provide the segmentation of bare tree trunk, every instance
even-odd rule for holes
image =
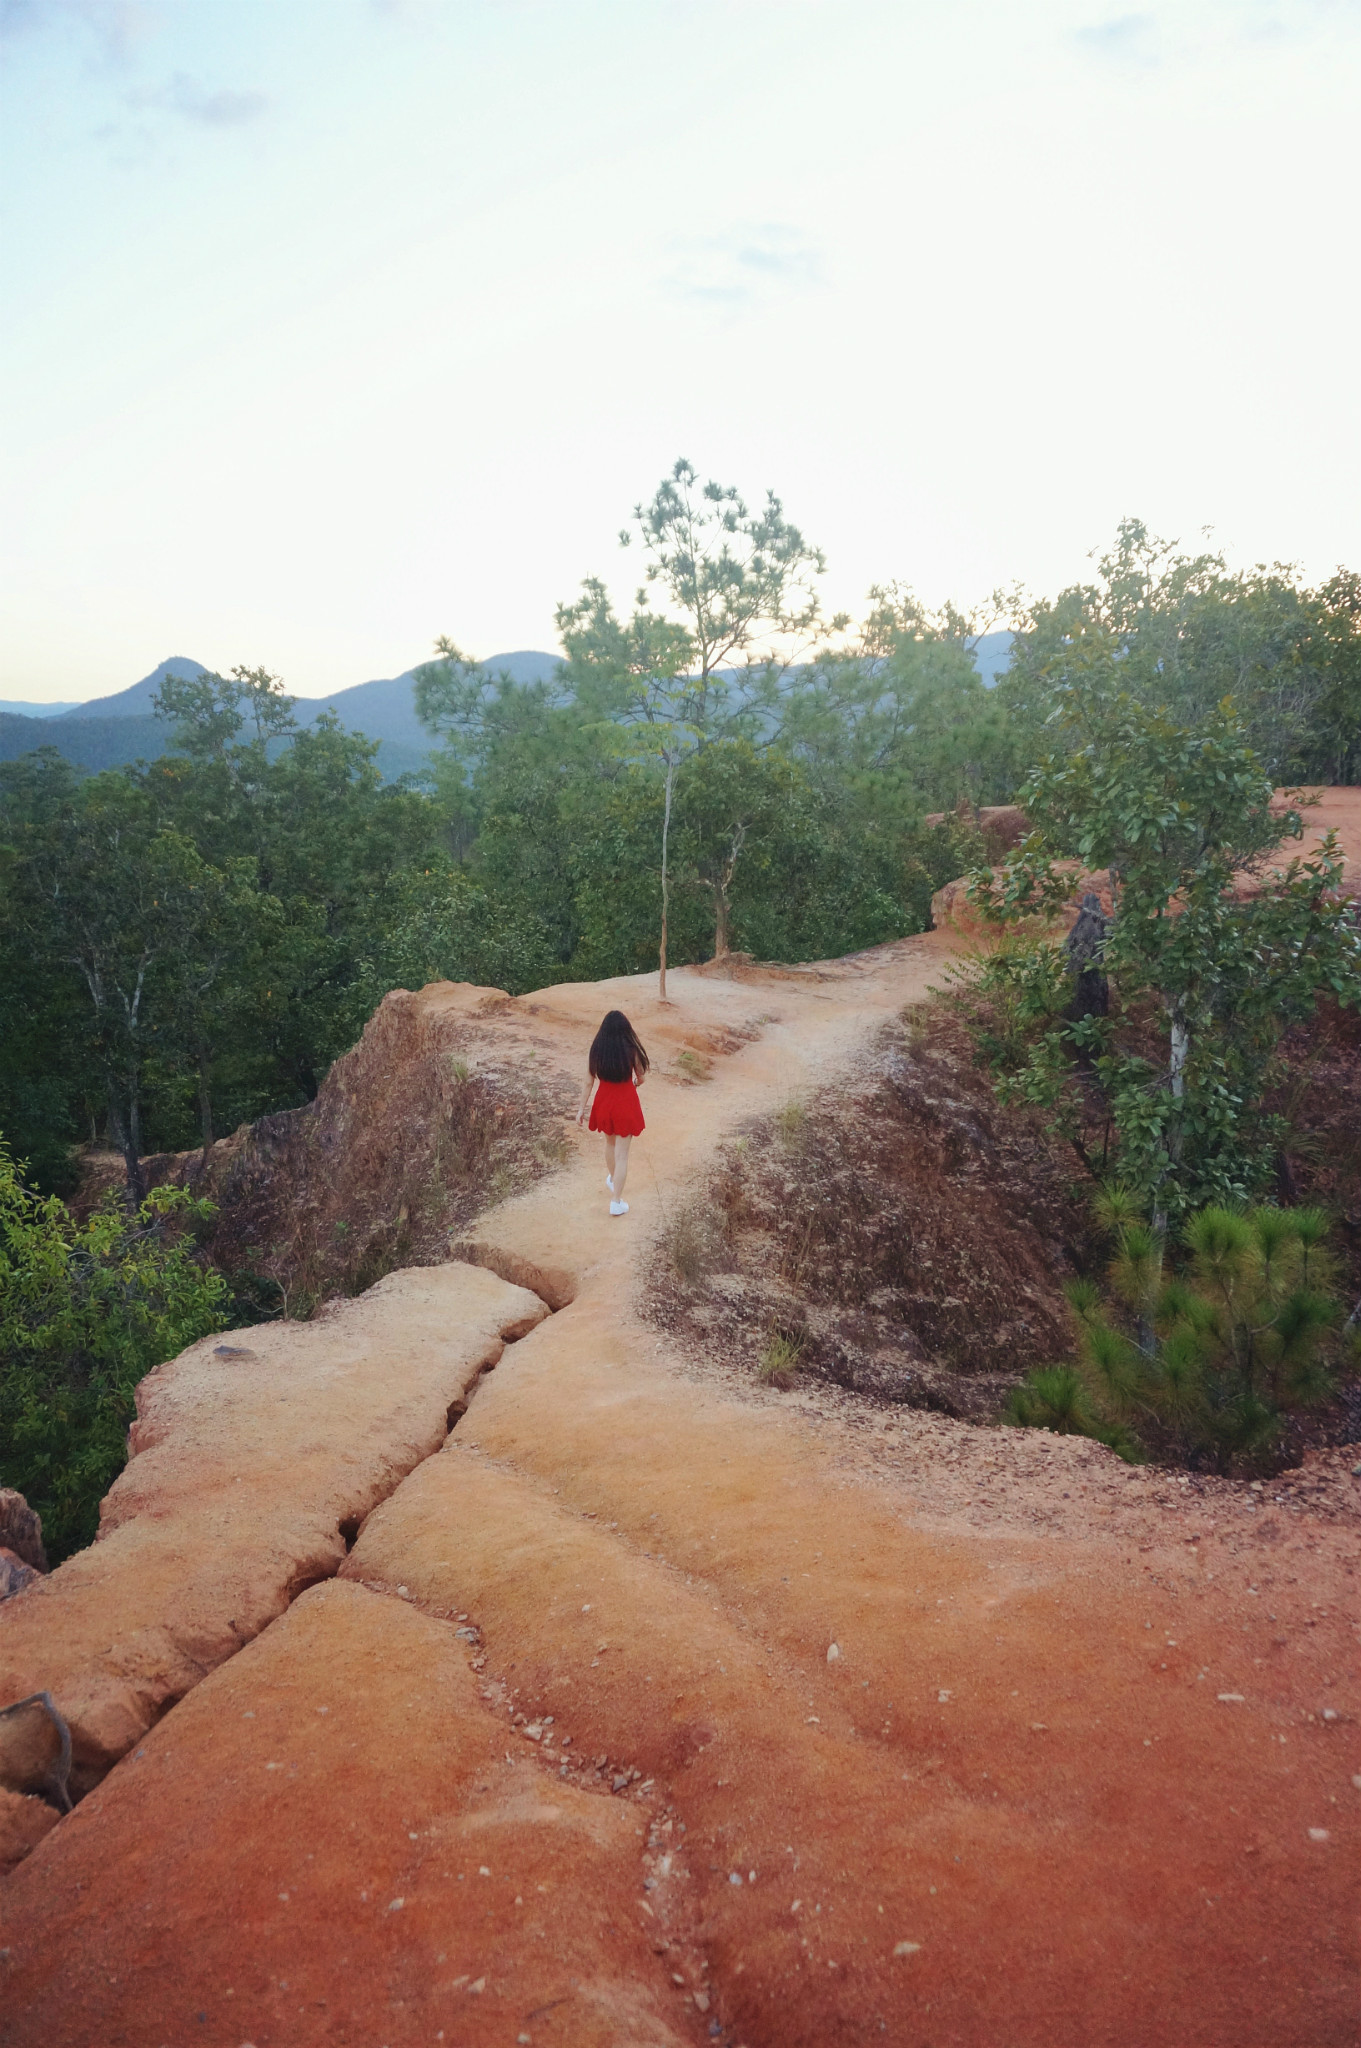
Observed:
[[[1189,1030],[1178,1008],[1169,1005],[1171,1015],[1170,1038],[1170,1085],[1174,1102],[1180,1104],[1184,1100],[1185,1086],[1184,1075],[1189,1053]],[[1175,1165],[1180,1158],[1182,1135],[1180,1112],[1175,1112],[1168,1129],[1167,1149],[1170,1165]],[[1152,1219],[1154,1231],[1165,1237],[1167,1228],[1167,1209],[1159,1197],[1155,1202]]]
[[[197,1058],[198,1078],[198,1095],[204,1163],[215,1141],[210,1082],[210,1058],[206,1048],[200,1045]]]
[[[668,848],[675,765],[674,757],[668,756],[667,767],[662,845],[662,910],[659,961],[659,1000],[667,1002],[666,985],[669,889]]]
[[[114,1080],[110,1075],[107,1085],[110,1136],[116,1148],[123,1156],[126,1174],[126,1201],[129,1209],[136,1210],[146,1198],[147,1189],[140,1156],[140,1118],[135,1098],[130,1105],[130,1114],[125,1119]]]
[[[729,954],[729,905],[726,887],[721,882],[715,885],[715,914],[716,922],[714,960],[721,960]]]
[[[728,861],[714,883],[716,925],[715,948],[715,960],[725,958],[729,952],[730,909],[728,892],[745,840],[747,825],[741,821],[734,830]]]

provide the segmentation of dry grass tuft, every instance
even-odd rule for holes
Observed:
[[[786,1390],[794,1385],[805,1340],[803,1334],[795,1335],[772,1329],[757,1364],[757,1378],[763,1385]]]

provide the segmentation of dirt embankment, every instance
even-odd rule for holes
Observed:
[[[15,1691],[49,1679],[97,1785],[3,1881],[2,2048],[88,2048],[111,2041],[332,2048],[340,2042],[572,2048],[860,2048],[1107,2048],[1145,2042],[1188,2048],[1349,2048],[1356,2031],[1355,1851],[1361,1834],[1354,1453],[1315,1465],[1308,1488],[1201,1482],[1129,1469],[1098,1445],[874,1404],[833,1387],[777,1393],[704,1375],[637,1310],[667,1228],[712,1175],[716,1150],[825,1092],[890,1085],[876,1065],[902,1012],[940,980],[946,941],[933,933],[801,975],[677,973],[664,1011],[649,980],[554,990],[486,1014],[516,1072],[531,1048],[571,1087],[602,1007],[626,1007],[655,1057],[628,1182],[629,1216],[610,1217],[598,1143],[567,1127],[568,1166],[477,1217],[482,1262],[568,1275],[556,1315],[469,1264],[395,1276],[313,1321],[195,1347],[156,1373],[102,1542],[0,1608],[0,1655]],[[908,1121],[927,1153],[973,1113],[962,1080],[927,1069]],[[1002,1142],[951,1168],[976,1193],[1010,1170]],[[815,1156],[792,1178],[799,1201],[824,1169]]]
[[[418,995],[401,989],[386,996],[354,1048],[334,1063],[312,1105],[260,1118],[204,1152],[153,1156],[145,1162],[149,1182],[182,1184],[217,1204],[219,1216],[207,1249],[214,1263],[247,1285],[252,1275],[280,1289],[287,1314],[306,1316],[322,1299],[361,1293],[389,1271],[446,1260],[450,1241],[479,1211],[524,1189],[566,1157],[561,1121],[572,1095],[502,991],[461,984],[437,984]]]
[[[1090,1261],[1091,1224],[1070,1159],[1032,1115],[1001,1109],[947,1013],[933,1006],[885,1029],[857,1062],[854,1081],[827,1086],[764,1117],[730,1140],[704,1197],[679,1214],[661,1240],[664,1254],[648,1298],[652,1317],[703,1349],[760,1369],[763,1358],[879,1399],[975,1420],[993,1419],[1005,1392],[1036,1365],[1066,1354],[1072,1343],[1063,1284]]]

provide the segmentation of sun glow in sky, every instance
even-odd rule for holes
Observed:
[[[828,604],[860,612],[869,583],[899,576],[930,600],[973,601],[1004,581],[1048,591],[1077,578],[1126,512],[1190,544],[1207,525],[1234,561],[1297,560],[1311,577],[1361,559],[1361,381],[1357,377],[1361,18],[1357,0],[961,0],[26,0],[1,0],[5,591],[0,697],[76,699],[124,687],[172,652],[219,667],[263,663],[305,695],[400,671],[445,631],[475,653],[555,644],[552,607],[597,571],[628,601],[637,558],[619,554],[617,530],[678,454],[758,499],[768,485],[829,557]]]

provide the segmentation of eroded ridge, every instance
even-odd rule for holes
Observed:
[[[0,1699],[49,1690],[72,1732],[72,1791],[85,1793],[184,1694],[280,1616],[304,1588],[334,1575],[346,1555],[347,1537],[414,1467],[441,1447],[481,1373],[549,1312],[541,1300],[478,1266],[456,1264],[391,1275],[358,1300],[339,1304],[309,1325],[266,1326],[228,1341],[206,1339],[149,1375],[139,1388],[130,1462],[104,1502],[99,1541],[0,1609]]]

